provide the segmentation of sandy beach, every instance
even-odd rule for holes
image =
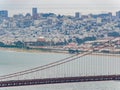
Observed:
[[[22,49],[16,48],[4,48],[0,47],[0,51],[1,50],[13,52],[23,52],[36,53],[49,53],[48,51],[36,50],[32,49],[26,50],[28,49],[24,49],[20,48]]]
[[[35,53],[57,53],[70,54],[68,53],[67,52],[67,51],[64,52],[63,50],[63,52],[51,50],[45,50],[35,49],[31,49],[17,48],[6,48],[0,47],[0,50],[3,51],[16,52],[22,52]]]

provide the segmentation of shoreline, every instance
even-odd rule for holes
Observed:
[[[116,57],[120,57],[120,54],[115,54],[103,53],[95,53],[94,51],[91,55],[101,56],[105,56]]]
[[[0,50],[3,50],[11,52],[20,52],[33,53],[57,53],[70,54],[66,52],[60,52],[47,50],[44,51],[44,50],[31,49],[17,48],[8,48],[0,47]],[[101,56],[105,56],[116,57],[120,57],[120,54],[116,54],[102,53],[98,53],[94,52],[91,54],[89,55]]]
[[[22,52],[35,53],[50,53],[49,51],[36,50],[30,49],[18,48],[6,48],[0,47],[0,50],[3,50],[11,52]],[[54,52],[51,52],[51,54],[52,53]]]
[[[70,53],[57,51],[52,50],[54,51],[48,50],[44,50],[40,49],[42,50],[38,49],[32,49],[18,48],[8,48],[0,47],[0,51],[4,51],[2,50],[6,51],[11,52],[20,52],[33,53],[53,53],[53,54],[55,53],[68,54]]]

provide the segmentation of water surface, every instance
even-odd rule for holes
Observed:
[[[0,54],[0,75],[3,75],[16,72],[23,70],[29,69],[35,67],[47,64],[51,62],[53,62],[72,55],[67,54],[57,53],[34,53],[22,52],[6,51],[2,51],[1,49]],[[104,81],[106,82],[100,81],[102,82],[94,82],[76,83],[63,84],[45,85],[28,86],[14,87],[4,88],[0,88],[0,90],[120,90],[120,82],[118,81]],[[104,56],[89,55],[80,59],[81,61],[81,68],[82,66],[82,62],[86,63],[86,69],[84,70],[88,70],[90,68],[94,68],[87,74],[93,74],[94,72],[95,67],[102,71],[97,71],[97,73],[105,74],[107,72],[105,71],[110,69],[110,72],[108,73],[114,73],[112,74],[119,73],[120,71],[120,70],[116,68],[120,68],[119,62],[120,58],[120,57],[111,57],[113,56],[108,57]],[[93,66],[89,67],[91,60]],[[73,69],[71,68],[76,68],[75,66],[73,66],[69,68]],[[110,63],[108,67],[107,64],[107,63]],[[83,70],[82,72],[84,72]],[[92,71],[93,73],[91,73]],[[119,66],[116,66],[117,65]],[[104,69],[101,69],[102,68]]]

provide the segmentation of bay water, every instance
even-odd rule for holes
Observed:
[[[42,52],[38,53],[26,52],[20,52],[12,51],[0,50],[0,76],[16,72],[25,70],[39,66],[47,64],[52,62],[57,61],[64,58],[71,56],[71,54],[59,53],[46,53]],[[93,82],[75,83],[58,84],[46,85],[42,85],[26,86],[14,87],[0,88],[0,90],[120,90],[120,82],[118,81],[101,81],[99,82]],[[103,57],[97,55],[93,55],[92,58],[93,62],[96,62],[96,59],[102,62],[106,60],[105,64],[106,63],[111,63],[111,65],[113,64],[112,68],[109,68],[112,70],[110,73],[114,72],[115,74],[117,71],[118,75],[120,72],[119,63],[120,57],[118,57],[110,56],[109,58],[105,56],[101,56]],[[92,57],[88,55],[84,57],[89,60]],[[108,64],[101,65],[101,69],[102,68]],[[90,62],[88,61],[84,62],[87,63],[89,65]],[[117,63],[118,65],[117,67],[115,66]],[[103,69],[103,73],[105,72]]]

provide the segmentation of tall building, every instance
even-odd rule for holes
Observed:
[[[120,18],[120,11],[116,12],[116,17],[119,18]]]
[[[32,15],[33,19],[37,19],[38,14],[37,13],[37,8],[32,8]]]
[[[108,13],[109,17],[112,17],[112,12],[110,12]]]
[[[7,18],[8,16],[8,11],[7,10],[3,10],[1,11],[0,12],[0,17]]]
[[[80,18],[80,13],[78,12],[75,13],[75,18]]]

